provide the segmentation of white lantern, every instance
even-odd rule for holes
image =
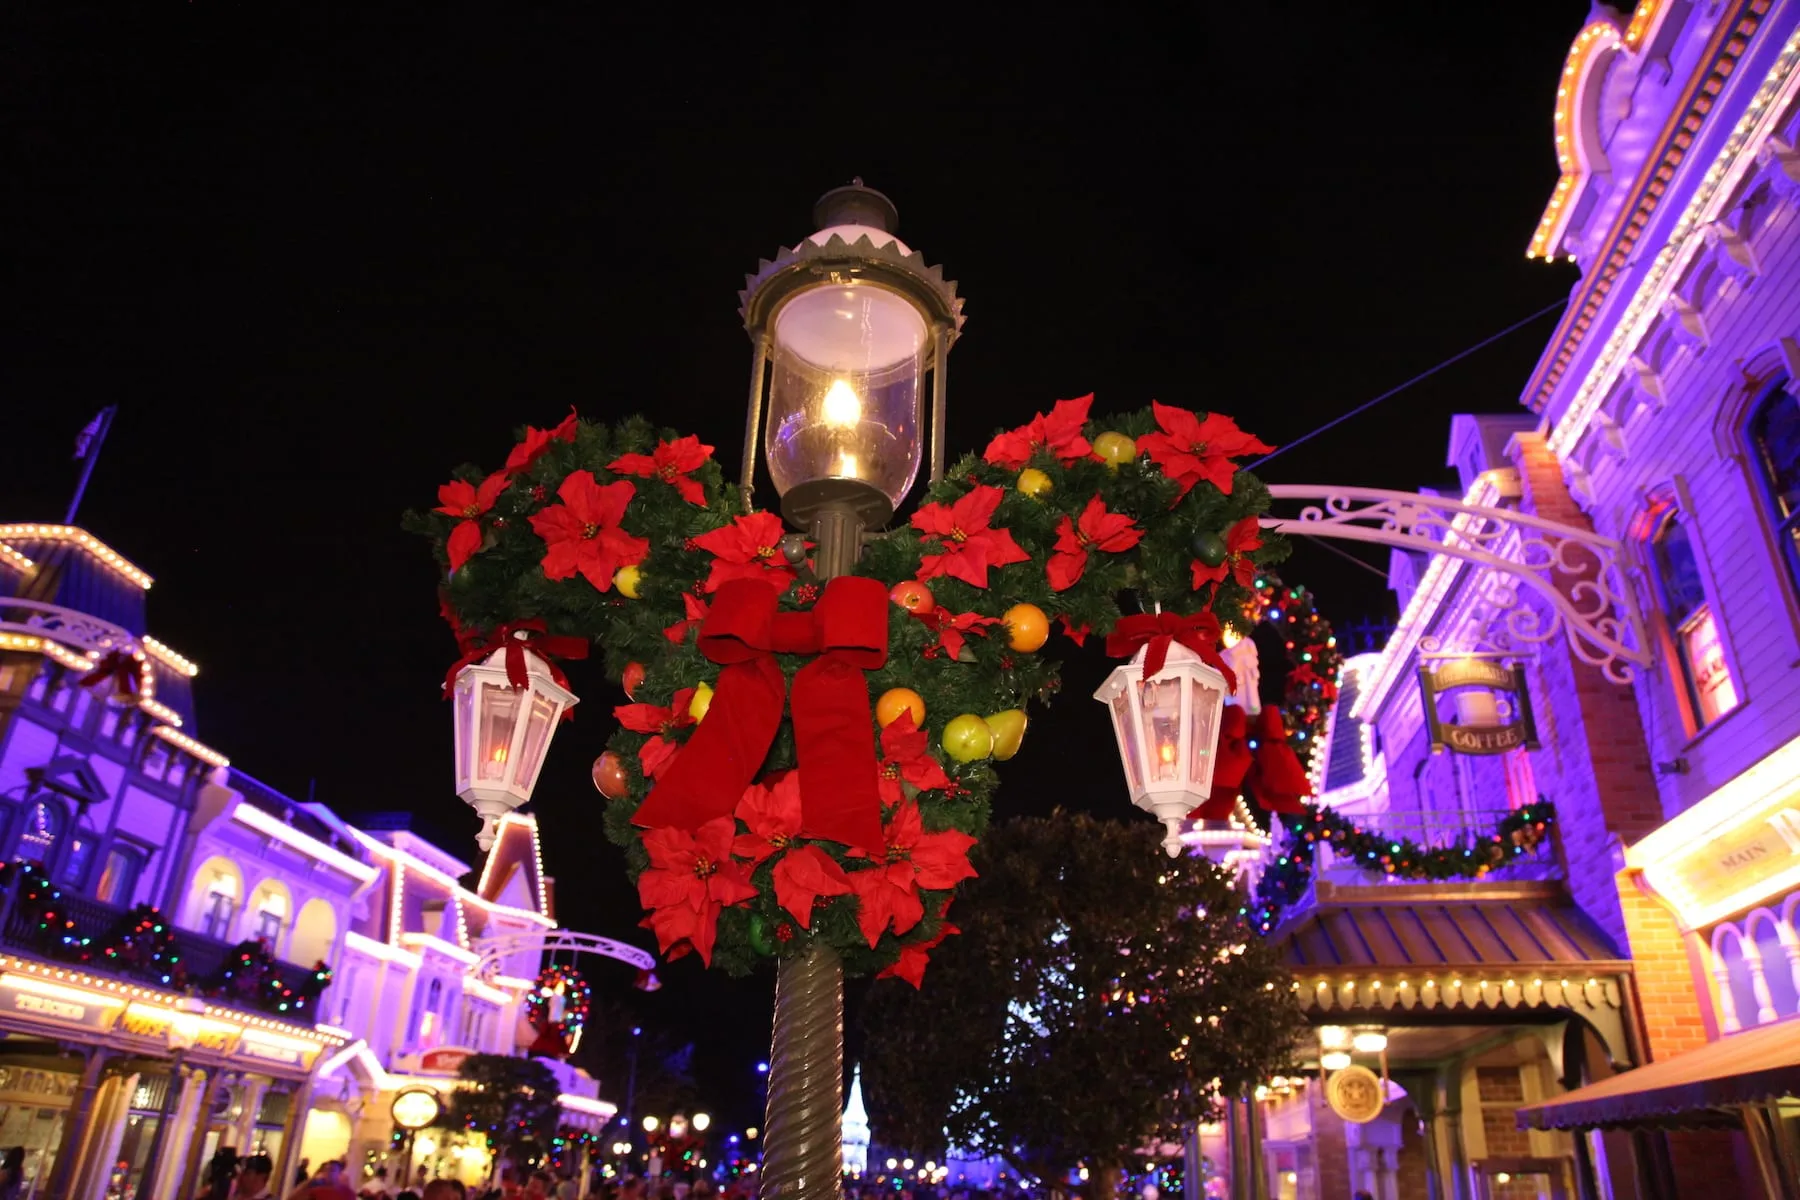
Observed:
[[[1144,679],[1144,665],[1148,647],[1139,650],[1130,662],[1115,669],[1095,694],[1095,699],[1108,705],[1121,753],[1127,783],[1134,803],[1152,814],[1165,825],[1164,849],[1171,858],[1181,854],[1181,833],[1187,813],[1210,798],[1222,708],[1228,691],[1223,675],[1185,647],[1176,642],[1169,647],[1163,668],[1154,678]]]
[[[556,682],[542,659],[528,650],[524,652],[527,686],[516,691],[509,682],[504,648],[459,672],[454,685],[454,730],[457,792],[483,820],[476,842],[484,851],[492,847],[499,819],[529,801],[556,728],[565,710],[578,702],[574,695]]]

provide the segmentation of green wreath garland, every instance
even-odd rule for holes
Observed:
[[[602,648],[606,673],[633,697],[594,772],[606,793],[605,834],[623,849],[666,955],[690,951],[736,975],[818,939],[838,951],[848,972],[898,975],[916,983],[931,948],[953,929],[943,922],[957,879],[967,876],[966,849],[985,830],[997,772],[968,721],[1014,713],[992,757],[1011,757],[1026,708],[1056,695],[1059,665],[1041,650],[1050,623],[1078,645],[1121,619],[1121,593],[1179,615],[1208,610],[1241,629],[1259,569],[1286,557],[1286,543],[1258,528],[1269,499],[1265,486],[1230,460],[1270,449],[1224,417],[1163,406],[1090,420],[1090,397],[1064,402],[950,467],[908,524],[871,536],[854,573],[892,586],[925,583],[929,601],[889,607],[886,665],[866,673],[871,698],[907,689],[923,700],[924,718],[914,733],[912,710],[881,731],[877,757],[897,793],[883,811],[890,844],[869,850],[777,832],[758,855],[725,846],[754,836],[741,806],[729,833],[646,832],[632,823],[658,768],[690,738],[722,669],[696,647],[696,633],[721,578],[760,576],[781,586],[780,611],[807,611],[821,591],[775,514],[746,511],[739,488],[727,485],[709,447],[636,416],[609,427],[570,416],[552,429],[527,428],[500,471],[459,467],[430,512],[407,514],[406,527],[429,538],[448,576],[442,604],[470,662],[499,631],[531,619],[553,638],[578,638]],[[782,784],[796,764],[792,726],[785,712],[757,784],[765,817],[782,807]],[[908,861],[919,871],[875,912],[872,870]],[[970,736],[954,758],[944,747],[946,729]],[[788,680],[808,658],[775,656]]]

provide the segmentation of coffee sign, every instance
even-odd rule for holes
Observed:
[[[1366,1067],[1351,1065],[1331,1074],[1326,1086],[1326,1098],[1331,1109],[1344,1120],[1360,1124],[1371,1122],[1380,1116],[1386,1104],[1385,1089],[1381,1079]]]
[[[1539,745],[1522,666],[1472,656],[1420,659],[1419,677],[1432,754],[1450,752],[1467,755],[1496,756],[1516,749],[1537,750]],[[1455,722],[1444,722],[1439,713],[1439,697],[1452,696],[1459,719]],[[1506,695],[1514,718],[1510,723],[1501,718],[1496,692]]]

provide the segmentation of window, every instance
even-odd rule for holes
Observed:
[[[1800,400],[1786,390],[1786,380],[1773,386],[1753,414],[1749,427],[1749,435],[1760,472],[1770,525],[1776,530],[1790,582],[1800,588]]]
[[[278,892],[270,891],[263,895],[257,907],[251,930],[252,936],[267,942],[273,951],[277,947],[287,915],[287,904],[285,896]]]
[[[95,837],[91,831],[79,828],[69,840],[68,849],[57,877],[60,883],[78,890],[84,886],[95,847]]]
[[[95,886],[95,896],[104,902],[120,905],[129,905],[144,863],[144,852],[136,847],[115,844],[108,852],[98,881]]]
[[[20,833],[17,852],[20,858],[44,864],[51,862],[62,832],[63,818],[60,811],[43,801],[36,801],[26,806],[24,824]]]
[[[1739,700],[1726,658],[1716,620],[1708,605],[1688,522],[1670,505],[1653,540],[1653,561],[1659,594],[1694,725],[1702,728],[1736,707]]]
[[[235,912],[238,891],[236,879],[230,875],[220,874],[214,878],[205,896],[200,916],[202,930],[208,937],[225,941],[228,937]]]

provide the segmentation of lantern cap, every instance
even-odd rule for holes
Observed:
[[[957,338],[964,322],[963,301],[956,293],[956,284],[895,236],[898,220],[897,209],[888,197],[857,180],[822,195],[812,214],[821,227],[798,245],[780,250],[772,259],[761,260],[740,293],[740,314],[751,337],[759,338],[777,309],[791,295],[810,286],[829,282],[879,285],[900,293],[921,310],[930,324],[944,328],[947,346]]]

